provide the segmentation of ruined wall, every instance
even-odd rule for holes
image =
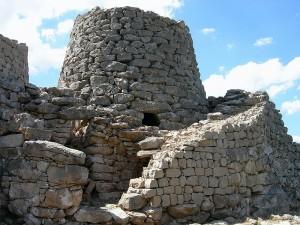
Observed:
[[[289,208],[299,206],[299,181],[297,177],[300,171],[300,167],[296,162],[300,156],[300,145],[295,144],[287,133],[280,116],[272,103],[268,102],[268,95],[260,93],[254,94],[236,90],[228,92],[222,103],[226,109],[227,113],[237,111],[242,112],[238,114],[231,114],[229,118],[220,113],[208,114],[209,120],[199,122],[186,129],[169,133],[165,137],[165,143],[160,147],[161,151],[153,155],[148,167],[144,169],[142,177],[131,180],[129,189],[122,197],[119,203],[123,209],[134,211],[138,210],[146,215],[149,220],[160,221],[169,217],[185,223],[190,222],[202,223],[209,219],[219,219],[228,217],[241,218],[249,215],[258,216],[267,216],[274,212],[287,212]],[[150,139],[140,142],[141,148],[145,151],[157,148]],[[157,217],[153,220],[150,211],[156,212]]]
[[[134,8],[125,7],[106,10],[96,8],[76,20],[59,82],[61,88],[40,88],[28,83],[26,47],[0,36],[1,53],[0,58],[0,220],[3,224],[49,225],[126,224],[143,225],[167,224],[175,219],[176,223],[201,222],[208,220],[229,217],[234,221],[248,215],[261,216],[276,212],[283,212],[299,205],[300,144],[293,143],[274,104],[270,102],[266,93],[250,93],[240,90],[229,90],[224,97],[206,99],[199,75],[188,28],[182,23]]]
[[[106,10],[102,10],[98,8],[78,17],[75,22],[60,78],[59,86],[72,88],[76,91],[78,96],[87,99],[88,103],[117,109],[122,115],[128,109],[134,110],[141,125],[146,113],[155,114],[159,119],[158,125],[162,129],[178,129],[204,118],[207,111],[207,103],[204,89],[200,80],[191,37],[188,28],[184,23],[161,17],[151,12],[145,12],[136,8],[125,7]],[[147,121],[144,121],[147,126]]]
[[[0,36],[0,87],[12,91],[17,92],[24,89],[24,84],[28,82],[28,63],[27,59],[28,49],[26,45],[22,43],[20,45],[16,40],[11,40],[1,35]]]

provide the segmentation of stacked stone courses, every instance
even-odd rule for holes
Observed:
[[[24,83],[28,83],[28,74],[27,55],[28,49],[24,43],[18,44],[17,41],[12,41],[4,36],[0,35],[0,71],[1,87],[6,89],[10,89],[12,91],[19,91],[24,89]]]
[[[160,129],[178,129],[204,118],[207,111],[207,103],[204,89],[201,83],[189,30],[183,22],[177,22],[167,18],[163,18],[151,12],[146,12],[129,7],[125,8],[117,8],[104,11],[97,8],[86,14],[78,17],[75,22],[65,59],[59,83],[60,87],[69,87],[77,92],[79,96],[87,99],[88,103],[115,108],[124,114],[129,109],[134,110],[143,119],[143,113],[156,114],[160,120]]]
[[[248,216],[267,217],[273,213],[285,213],[299,208],[300,192],[300,145],[294,142],[284,126],[281,115],[265,92],[250,93],[242,90],[228,90],[224,97],[206,97],[201,81],[188,28],[182,23],[131,7],[104,9],[96,8],[76,18],[59,81],[59,87],[40,88],[28,82],[27,47],[0,35],[0,225],[92,225],[125,224],[132,225],[223,224],[227,223],[208,223],[213,220],[224,219],[230,223],[237,222]]]

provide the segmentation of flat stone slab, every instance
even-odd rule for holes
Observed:
[[[142,150],[137,152],[137,157],[140,158],[149,158],[154,154],[155,154],[160,150]]]
[[[114,220],[117,224],[128,224],[130,218],[128,214],[123,210],[119,207],[114,208],[108,209],[109,213],[111,213],[112,216]]]
[[[54,142],[37,140],[38,141],[26,141],[24,144],[24,154],[28,156],[36,157],[41,158],[47,158],[56,162],[60,162],[66,164],[74,164],[83,165],[85,161],[86,156],[84,152],[70,148],[64,146],[60,144]]]
[[[104,223],[109,222],[112,220],[112,216],[111,215],[107,210],[106,208],[102,207],[81,207],[75,214],[74,216],[76,220],[76,221],[80,222],[97,223]]]
[[[164,143],[164,138],[160,137],[147,137],[147,138],[139,142],[138,144],[142,150],[156,149],[160,148],[163,143]]]

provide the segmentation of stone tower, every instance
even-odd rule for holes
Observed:
[[[199,75],[188,28],[182,23],[134,8],[125,7],[105,10],[95,9],[77,18],[75,24],[59,82],[60,87],[40,88],[28,83],[27,47],[0,35],[0,225],[79,225],[96,224],[161,225],[201,223],[212,220],[225,218],[232,222],[240,220],[247,216],[268,217],[274,213],[286,213],[289,209],[300,209],[300,144],[296,144],[288,134],[281,115],[264,92],[249,93],[242,90],[228,90],[224,97],[206,99]]]
[[[207,113],[207,102],[204,89],[201,82],[189,29],[183,22],[177,22],[168,18],[162,17],[152,12],[147,12],[134,8],[127,7],[104,10],[96,8],[84,15],[77,17],[71,34],[71,38],[63,66],[59,82],[59,87],[68,87],[76,91],[77,95],[87,100],[87,104],[93,104],[117,109],[120,113],[128,114],[129,110],[137,116],[140,124],[158,126],[162,129],[178,129],[205,118]]]

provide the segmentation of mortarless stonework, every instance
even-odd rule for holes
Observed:
[[[5,88],[15,92],[17,92],[24,89],[24,83],[28,83],[28,67],[27,58],[28,50],[26,45],[22,43],[18,44],[17,42],[4,37],[4,36],[0,35],[0,53],[1,51],[0,60],[0,85]]]
[[[75,22],[65,59],[59,83],[59,87],[70,87],[81,97],[87,100],[88,104],[112,107],[125,114],[130,108],[142,122],[144,112],[157,115],[160,121],[159,128],[164,129],[178,129],[204,118],[207,113],[207,102],[204,89],[201,82],[191,38],[188,27],[182,22],[177,22],[168,18],[163,18],[152,12],[146,12],[129,7],[104,10],[97,8],[86,14],[78,17]]]
[[[282,213],[299,207],[300,193],[299,173],[300,145],[292,142],[279,112],[264,92],[249,93],[241,90],[229,90],[224,97],[206,99],[197,67],[188,28],[182,23],[134,8],[125,7],[106,10],[96,8],[76,19],[60,79],[60,87],[40,88],[28,83],[27,47],[0,36],[1,51],[0,114],[0,224],[52,225],[125,224],[142,225],[203,223],[210,220],[223,219],[233,222],[248,216],[268,216],[272,213]]]

